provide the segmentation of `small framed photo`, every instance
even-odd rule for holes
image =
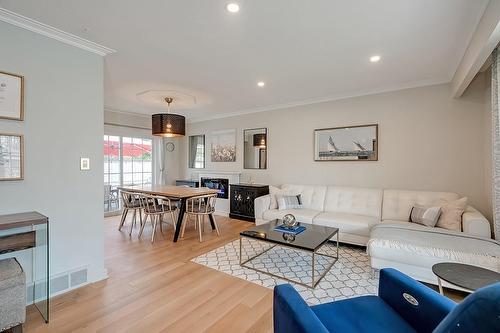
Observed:
[[[22,180],[24,177],[24,139],[22,135],[16,134],[4,134],[0,133],[0,180]]]
[[[90,158],[85,157],[81,157],[80,160],[80,170],[82,171],[86,171],[90,170]]]
[[[0,119],[6,119],[23,121],[24,117],[24,77],[20,75],[0,71]]]

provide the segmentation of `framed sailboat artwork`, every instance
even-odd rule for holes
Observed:
[[[378,124],[365,125],[317,129],[314,132],[314,157],[315,161],[378,161]]]

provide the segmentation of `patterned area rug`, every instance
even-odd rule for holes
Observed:
[[[361,295],[376,294],[378,286],[379,272],[371,269],[368,256],[363,248],[341,244],[339,248],[339,258],[314,289],[244,267],[239,265],[239,240],[236,240],[193,259],[194,262],[245,280],[258,284],[271,289],[276,285],[284,283],[291,283],[309,305],[314,305]],[[244,238],[242,245],[242,255],[244,260],[266,250],[267,252],[250,261],[245,265],[304,283],[310,284],[312,279],[311,254],[286,247],[277,246],[273,247],[266,243]],[[317,255],[315,262],[315,276],[317,277],[335,260],[325,256]],[[320,252],[335,256],[336,252],[335,243],[329,243],[322,248]]]

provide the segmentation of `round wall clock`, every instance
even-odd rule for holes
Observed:
[[[175,146],[173,142],[167,142],[166,145],[166,150],[169,152],[173,152],[175,148]]]

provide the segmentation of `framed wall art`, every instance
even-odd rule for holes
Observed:
[[[315,161],[378,161],[378,124],[372,124],[370,125],[352,126],[321,129],[314,130],[314,147]]]
[[[211,162],[236,162],[236,129],[230,129],[228,130],[221,130],[212,132],[211,139]]]
[[[0,71],[0,119],[20,120],[21,122],[24,118],[24,77],[19,75],[3,72]]]
[[[22,135],[16,134],[10,134],[0,133],[0,180],[22,180],[24,177],[24,139]]]

